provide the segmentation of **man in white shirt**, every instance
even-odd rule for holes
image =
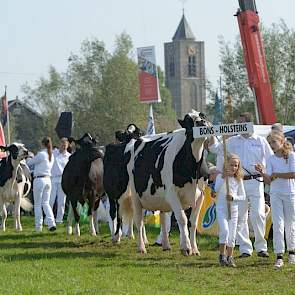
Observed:
[[[265,214],[265,210],[264,187],[262,178],[255,169],[255,164],[260,163],[266,166],[266,159],[273,153],[266,139],[263,137],[253,134],[244,134],[230,137],[227,141],[227,148],[228,152],[238,155],[240,158],[244,174],[244,186],[246,194],[246,200],[239,203],[239,212],[237,232],[237,244],[239,245],[240,257],[248,257],[252,255],[253,249],[252,244],[249,238],[248,217],[248,208],[250,203],[250,220],[253,227],[255,238],[254,246],[256,251],[260,257],[269,257],[267,250],[267,243],[264,237],[265,235],[265,225],[266,221]],[[223,156],[220,156],[223,149],[216,143],[210,146],[211,151],[220,154],[217,158],[217,170],[221,172],[223,168]],[[240,115],[239,122],[251,122],[252,118],[251,113],[245,113]]]
[[[69,159],[70,154],[67,150],[69,143],[66,138],[61,138],[59,149],[55,149],[53,152],[54,156],[54,163],[51,172],[51,180],[52,186],[50,198],[50,205],[52,210],[57,197],[57,208],[56,223],[60,225],[63,221],[63,219],[65,208],[66,196],[62,190],[61,183],[63,171]]]

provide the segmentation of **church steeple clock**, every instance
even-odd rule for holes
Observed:
[[[164,44],[165,60],[165,71],[166,85],[169,89],[173,98],[173,105],[178,117],[182,117],[193,108],[198,111],[205,111],[206,103],[205,74],[204,42],[195,40],[195,37],[186,19],[184,13],[171,42]]]

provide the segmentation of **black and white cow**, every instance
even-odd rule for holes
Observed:
[[[182,128],[169,133],[165,133],[152,136],[144,136],[136,140],[131,140],[125,148],[124,155],[129,157],[127,168],[129,181],[127,190],[124,194],[129,194],[128,190],[130,190],[130,196],[132,200],[134,212],[134,221],[138,229],[138,250],[142,253],[146,252],[143,236],[143,208],[148,210],[173,211],[178,223],[180,232],[180,246],[182,253],[186,255],[199,253],[196,241],[196,230],[198,217],[203,200],[201,191],[198,187],[198,181],[202,176],[202,165],[204,164],[203,153],[203,146],[205,138],[193,139],[193,127],[202,126],[206,126],[207,122],[204,114],[192,110],[192,112],[187,114],[183,120],[178,120]],[[161,224],[163,231],[163,239],[162,243],[163,249],[170,249],[165,223],[165,218],[161,218]],[[190,207],[192,208],[190,220],[191,225],[190,230],[190,238],[187,226],[187,219],[184,210]]]
[[[15,229],[22,232],[22,228],[20,220],[20,210],[21,206],[25,211],[30,211],[33,207],[29,199],[26,198],[26,196],[29,192],[31,187],[31,177],[29,169],[23,160],[28,156],[28,151],[23,144],[18,143],[14,143],[8,146],[0,146],[0,150],[9,153],[7,157],[1,159],[0,164],[0,207],[2,211],[2,230],[5,231],[6,227],[7,212],[5,204],[7,202],[14,202],[14,219]]]
[[[131,239],[133,236],[133,214],[131,200],[125,193],[127,190],[129,182],[129,178],[127,169],[127,165],[130,160],[131,152],[125,153],[126,145],[133,139],[138,139],[144,134],[135,124],[129,124],[125,131],[116,131],[115,135],[116,139],[116,143],[113,143],[106,146],[103,164],[104,162],[104,178],[103,180],[105,192],[109,198],[110,206],[110,215],[113,222],[112,238],[114,242],[120,242],[120,230],[122,223],[122,213],[124,213],[123,220],[125,224],[128,224],[128,235]]]
[[[103,155],[96,141],[90,134],[86,133],[80,140],[71,139],[77,147],[76,151],[71,155],[67,164],[64,169],[62,177],[62,188],[68,198],[70,203],[67,224],[67,233],[72,235],[72,230],[73,216],[76,222],[75,227],[75,234],[79,236],[80,234],[80,229],[79,225],[80,217],[78,210],[78,201],[82,206],[86,202],[88,202],[89,206],[88,214],[90,218],[90,233],[96,236],[96,232],[94,224],[94,213],[98,207],[100,197],[104,194],[103,183]]]

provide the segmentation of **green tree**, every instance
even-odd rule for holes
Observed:
[[[139,86],[137,64],[132,55],[132,40],[125,32],[116,37],[114,53],[109,53],[105,48],[104,43],[96,39],[83,41],[79,54],[72,54],[68,60],[68,66],[65,73],[58,73],[54,67],[50,67],[48,78],[40,78],[35,89],[26,84],[23,89],[26,94],[26,101],[41,113],[45,121],[44,133],[56,137],[54,129],[61,111],[72,111],[74,119],[74,136],[80,136],[86,131],[91,133],[95,136],[104,144],[114,140],[114,132],[119,129],[124,129],[128,124],[133,123],[145,130],[147,124],[148,106],[139,102]],[[163,75],[160,70],[160,89],[163,103],[155,104],[155,115],[158,132],[172,129],[175,125],[175,115],[171,105],[171,95],[164,85]]]
[[[278,120],[284,124],[295,124],[295,33],[293,29],[289,29],[282,19],[279,24],[274,24],[269,28],[263,28],[264,43],[265,47],[267,63],[273,94]]]
[[[177,125],[176,114],[172,106],[172,96],[168,88],[165,87],[165,81],[164,72],[160,69],[162,68],[158,67],[158,76],[160,92],[161,99],[161,103],[155,103],[153,104],[154,116],[156,131],[158,133],[166,131],[175,129]]]
[[[267,67],[272,88],[273,97],[277,119],[284,124],[295,124],[295,35],[294,30],[288,28],[282,19],[279,24],[272,24],[271,28],[262,27],[262,32],[266,56]],[[243,57],[243,51],[241,46],[240,35],[233,45],[220,38],[220,48],[221,62],[220,67],[223,84],[223,90],[225,94],[225,100],[228,108],[227,98],[230,97],[232,102],[233,113],[247,111],[254,113],[254,102],[253,95],[248,85],[247,73]]]
[[[65,97],[65,93],[64,88],[65,86],[63,74],[59,74],[56,69],[52,66],[50,66],[48,74],[48,78],[41,77],[39,81],[36,82],[36,88],[32,88],[27,84],[23,85],[22,90],[26,94],[25,98],[25,102],[34,109],[38,111],[42,116],[44,121],[44,125],[40,126],[34,126],[36,133],[50,136],[54,139],[58,139],[54,130],[56,125],[59,114],[64,108]],[[39,138],[35,140],[39,140]]]

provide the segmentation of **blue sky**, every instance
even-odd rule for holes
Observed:
[[[107,50],[112,52],[116,35],[124,31],[130,35],[133,41],[134,48],[138,47],[156,45],[157,63],[164,68],[164,42],[169,42],[174,34],[182,15],[182,3],[178,0],[110,0],[106,1],[96,0],[0,0],[1,7],[0,30],[0,95],[4,89],[4,85],[8,85],[8,94],[10,99],[16,96],[22,97],[21,87],[26,81],[33,87],[40,76],[46,76],[50,64],[60,71],[64,71],[67,65],[67,59],[71,52],[78,53],[82,41],[88,38],[97,38],[105,43]],[[207,0],[203,1],[187,0],[185,4],[185,15],[197,39],[205,42],[205,58],[207,77],[214,82],[218,79],[219,73],[218,67],[219,59],[218,36],[223,35],[225,40],[233,41],[238,33],[237,21],[234,15],[238,7],[238,0]],[[273,23],[278,23],[282,17],[290,28],[295,28],[295,20],[294,16],[295,4],[294,0],[256,0],[257,7],[262,22],[267,26]]]

